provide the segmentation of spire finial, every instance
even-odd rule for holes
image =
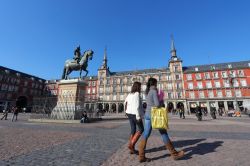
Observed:
[[[170,54],[171,52],[171,57],[177,57],[176,52],[174,41],[173,34],[171,34],[171,49]]]
[[[101,69],[107,69],[107,46],[105,46],[104,53],[103,63],[102,64]]]
[[[108,59],[107,58],[107,46],[105,46],[104,55],[104,60]]]
[[[177,50],[175,48],[174,41],[173,34],[171,34],[171,51]]]

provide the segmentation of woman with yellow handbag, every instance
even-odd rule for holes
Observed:
[[[149,78],[146,89],[146,100],[147,106],[145,114],[145,124],[144,122],[145,128],[144,133],[143,133],[139,147],[139,161],[142,162],[148,162],[152,161],[150,159],[145,157],[145,150],[147,142],[152,130],[151,117],[151,108],[154,107],[159,107],[160,105],[159,100],[157,96],[158,91],[157,90],[157,80],[154,78]],[[164,143],[166,147],[170,152],[171,156],[174,160],[176,160],[184,156],[184,151],[176,151],[169,137],[166,129],[159,129],[159,131],[162,137]]]

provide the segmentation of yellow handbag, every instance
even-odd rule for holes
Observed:
[[[155,129],[168,129],[168,113],[166,108],[162,107],[158,108],[156,107],[152,107],[151,112],[151,120],[152,128]]]

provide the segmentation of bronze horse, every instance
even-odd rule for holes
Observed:
[[[88,59],[92,60],[92,59],[94,52],[92,50],[88,50],[84,52],[83,56],[81,56],[79,63],[79,64],[74,60],[70,59],[65,61],[64,69],[63,70],[62,79],[68,79],[69,74],[73,71],[79,71],[80,69],[80,77],[81,79],[81,75],[82,71],[85,71],[86,73],[84,77],[86,77],[88,73],[87,67],[88,65]]]

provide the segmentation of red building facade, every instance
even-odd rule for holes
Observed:
[[[87,82],[87,84],[85,92],[85,103],[86,103],[85,105],[87,109],[93,108],[91,109],[96,109],[97,105],[94,103],[98,102],[99,99],[97,93],[97,86],[98,88],[97,81],[98,81],[97,76],[88,76],[90,77],[86,77],[85,79]]]
[[[25,110],[29,111],[32,106],[33,98],[35,96],[39,96],[43,95],[44,88],[45,84],[45,80],[38,77],[34,76],[14,70],[1,66],[0,67],[0,112],[4,109],[5,109],[9,106],[15,106],[17,105],[21,107]]]
[[[209,65],[203,65],[187,67],[184,67],[184,81],[185,97],[187,100],[187,105],[190,109],[193,113],[196,106],[200,106],[209,111],[212,107],[217,109],[221,108],[226,110],[237,109],[242,109],[247,106],[250,102],[250,66],[250,61],[245,61],[243,62],[239,62],[225,63]]]

